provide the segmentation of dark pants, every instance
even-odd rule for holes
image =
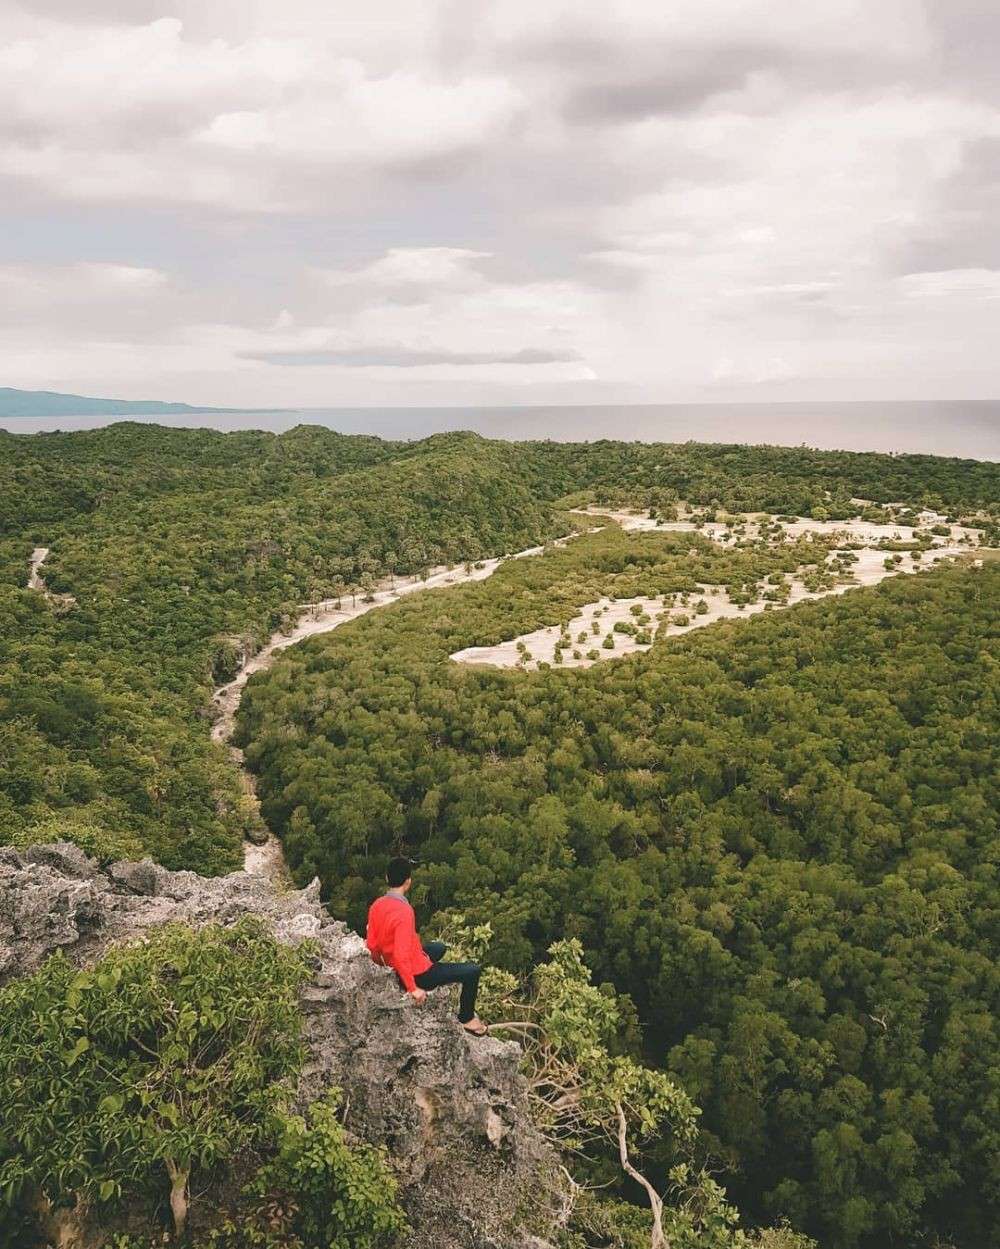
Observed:
[[[415,977],[417,986],[427,991],[449,984],[460,984],[461,994],[458,1020],[464,1024],[474,1018],[476,999],[481,971],[480,965],[473,963],[441,963],[447,948],[443,942],[429,942],[422,947],[432,962],[432,967]]]

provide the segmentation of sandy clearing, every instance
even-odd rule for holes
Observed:
[[[641,532],[698,532],[724,545],[734,543],[741,538],[752,539],[759,536],[760,522],[776,523],[777,516],[760,513],[749,514],[742,534],[734,536],[730,526],[720,522],[706,522],[700,527],[688,520],[662,522],[652,518],[646,513],[628,510],[605,510],[592,506],[585,509],[573,509],[574,514],[590,516],[606,516],[614,520],[626,531]],[[870,543],[881,541],[914,541],[915,526],[876,523],[859,520],[820,521],[808,518],[797,518],[792,522],[782,522],[786,542],[807,534],[826,536],[841,536],[847,541]],[[957,525],[948,525],[950,536],[935,535],[932,540],[935,547],[965,543],[973,547],[980,540],[981,530]],[[925,511],[920,514],[922,527],[947,524],[946,518],[941,514]]]
[[[741,605],[730,602],[723,586],[703,584],[689,594],[686,606],[677,595],[675,604],[666,608],[662,600],[643,598],[613,600],[606,597],[581,607],[567,628],[572,644],[563,650],[561,665],[553,662],[561,630],[552,625],[490,646],[472,647],[453,653],[449,658],[462,664],[482,664],[509,669],[519,665],[521,643],[532,658],[523,660],[524,671],[536,670],[540,662],[551,664],[556,668],[583,668],[650,649],[628,635],[613,633],[614,623],[634,619],[630,609],[636,603],[651,617],[656,638],[671,637],[727,619],[745,618],[767,610],[778,611],[803,601],[841,594],[851,589],[875,585],[888,577],[919,572],[944,560],[968,553],[968,548],[954,544],[935,548],[916,563],[906,553],[902,563],[890,569],[885,567],[886,551],[870,548],[853,552],[857,557],[847,580],[827,590],[808,591],[800,574],[786,575],[789,592],[786,602],[759,602]],[[604,649],[603,640],[610,631],[614,639],[614,649]],[[696,615],[695,604],[702,598],[709,610]],[[688,624],[677,624],[672,621],[679,615],[688,615]],[[591,635],[585,644],[578,643],[579,633],[586,631]],[[599,620],[600,635],[593,635],[591,621]],[[587,652],[596,649],[598,655],[589,657]],[[574,658],[573,650],[580,650],[580,658]]]
[[[651,618],[650,629],[655,629],[665,609],[661,599],[641,597],[614,600],[605,596],[581,609],[568,625],[571,644],[563,650],[562,667],[588,667],[599,660],[587,658],[587,652],[597,647],[602,658],[613,658],[648,649],[648,645],[637,643],[634,637],[623,633],[615,633],[613,627],[617,622],[636,621],[631,609],[634,605]],[[486,664],[498,667],[515,667],[520,659],[519,643],[526,647],[525,670],[534,670],[540,662],[554,663],[554,655],[561,632],[558,625],[545,627],[493,646],[472,647],[453,653],[449,658],[463,664]],[[607,633],[613,634],[614,650],[601,648]],[[595,635],[591,627],[595,621],[601,631]],[[580,634],[586,634],[585,641],[579,641]],[[574,658],[574,651],[580,651],[580,658]]]
[[[50,548],[39,547],[33,549],[29,564],[28,588],[43,595],[52,608],[58,613],[66,612],[75,606],[77,601],[72,595],[53,592],[47,586],[41,572],[42,566],[50,554]]]

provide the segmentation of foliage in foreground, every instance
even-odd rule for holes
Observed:
[[[245,1191],[250,1203],[236,1222],[230,1220],[206,1238],[206,1249],[377,1249],[392,1242],[407,1226],[397,1201],[398,1185],[381,1151],[362,1144],[351,1144],[337,1116],[340,1100],[336,1092],[310,1106],[305,1119],[293,1115],[283,1119],[273,1158],[263,1165]]]
[[[32,976],[13,982],[0,993],[0,1088],[0,1198],[6,1208],[31,1206],[43,1212],[54,1240],[70,1244],[92,1208],[111,1207],[135,1196],[168,1193],[176,1232],[184,1233],[192,1178],[209,1176],[239,1152],[266,1142],[287,1102],[301,1059],[297,990],[307,974],[307,949],[282,946],[247,918],[230,928],[169,926],[136,943],[110,949],[92,969],[79,972],[58,952]]]
[[[563,940],[550,946],[547,960],[536,967],[525,983],[508,971],[487,966],[481,986],[484,1012],[498,1019],[492,1030],[515,1037],[523,1047],[522,1064],[534,1121],[565,1159],[569,1179],[567,1249],[580,1249],[595,1242],[630,1249],[749,1249],[770,1244],[775,1249],[812,1249],[810,1239],[783,1227],[750,1234],[739,1227],[739,1214],[704,1166],[698,1128],[700,1112],[680,1085],[666,1072],[650,1068],[627,1052],[631,1005],[608,985],[594,986],[579,940]],[[483,959],[493,935],[489,924],[469,926],[459,914],[448,917],[444,934],[459,958]],[[585,1182],[598,1173],[604,1179],[617,1168],[648,1208],[644,1213],[634,1204],[602,1198]],[[668,1141],[669,1163],[664,1163],[663,1138]]]

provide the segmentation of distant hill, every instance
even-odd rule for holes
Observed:
[[[48,391],[29,391],[0,387],[0,417],[27,417],[99,415],[160,415],[194,413],[214,413],[243,410],[194,406],[182,403],[171,403],[152,400],[142,401],[87,397]]]

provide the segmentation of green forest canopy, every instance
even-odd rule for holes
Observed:
[[[417,848],[425,861],[424,914],[464,910],[493,922],[498,960],[521,971],[556,937],[580,937],[595,971],[634,998],[647,1056],[677,1072],[700,1105],[731,1191],[762,1218],[785,1212],[833,1249],[940,1236],[972,1249],[997,1238],[997,673],[998,569],[947,569],[654,644],[648,654],[585,671],[517,673],[458,668],[448,653],[548,624],[602,593],[661,593],[702,580],[736,585],[784,567],[793,552],[720,551],[702,538],[590,536],[538,560],[510,563],[488,582],[413,598],[290,652],[248,691],[239,733],[299,880],[318,871],[334,908],[358,923],[390,849]],[[0,840],[37,839],[68,827],[108,854],[148,851],[166,865],[216,873],[236,866],[245,818],[233,769],[208,736],[211,686],[232,675],[235,654],[293,618],[299,605],[395,574],[522,549],[567,530],[567,503],[636,504],[666,510],[679,498],[706,508],[841,517],[857,514],[852,498],[935,507],[957,518],[1000,516],[1000,466],[959,460],[740,446],[500,443],[458,433],[402,444],[302,427],[279,436],[121,424],[94,432],[0,439]],[[53,603],[24,587],[34,545],[51,547],[45,582],[77,605]]]
[[[266,819],[281,832],[298,878],[320,874],[335,910],[359,925],[388,853],[412,849],[424,863],[419,904],[425,913],[461,911],[493,924],[495,957],[524,972],[556,937],[579,936],[597,972],[631,994],[645,1029],[647,1053],[684,1077],[733,1172],[725,1178],[745,1209],[790,1218],[834,1247],[905,1238],[928,1226],[975,1246],[997,1232],[989,1170],[996,1160],[996,1124],[977,1107],[990,1104],[1000,1051],[997,1032],[998,661],[1000,569],[948,569],[657,644],[647,654],[584,671],[524,673],[450,665],[449,652],[557,621],[613,568],[620,594],[659,591],[670,565],[620,567],[635,540],[617,533],[595,535],[537,561],[512,561],[487,582],[413,598],[290,652],[244,698],[239,739],[259,777]],[[729,555],[701,539],[690,576],[713,581]],[[651,534],[664,549],[681,541]]]

